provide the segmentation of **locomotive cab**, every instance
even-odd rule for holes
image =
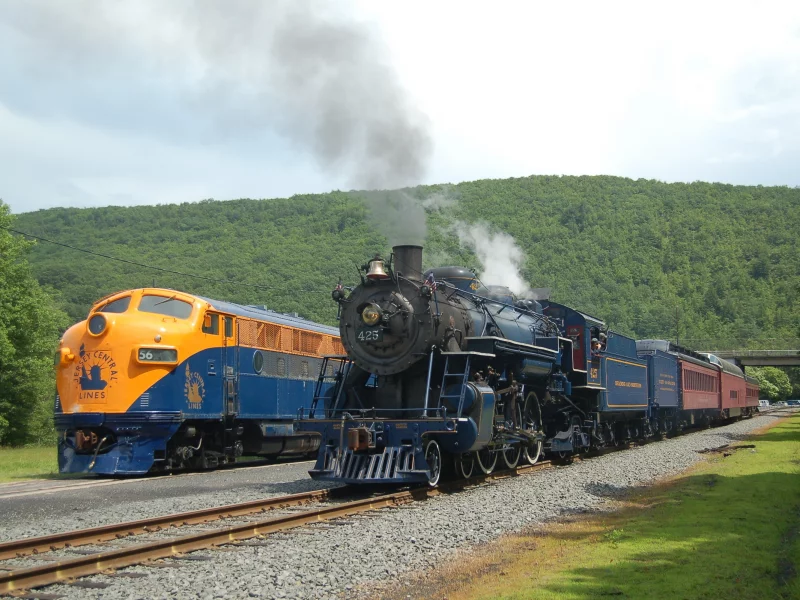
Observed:
[[[601,331],[605,329],[604,323],[598,319],[555,302],[544,301],[543,313],[557,323],[563,336],[572,340],[571,365],[571,380],[574,386],[601,387],[601,365],[599,348],[592,348],[592,340],[597,339]]]

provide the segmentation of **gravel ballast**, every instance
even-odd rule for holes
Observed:
[[[98,576],[90,579],[112,584],[103,590],[53,586],[45,591],[71,598],[154,598],[319,598],[352,597],[359,585],[372,581],[397,581],[407,574],[438,565],[458,551],[493,540],[500,536],[568,514],[600,509],[605,501],[621,494],[633,486],[644,485],[681,471],[704,458],[699,452],[735,442],[753,430],[774,423],[777,416],[763,415],[719,428],[697,432],[525,476],[501,480],[450,495],[437,496],[427,501],[348,518],[336,525],[325,523],[268,537],[263,546],[226,547],[227,551],[204,550],[197,553],[214,559],[210,561],[177,561],[177,568],[134,567],[126,571],[147,573],[148,577],[133,579]]]
[[[145,478],[134,480],[112,481],[111,485],[73,489],[38,495],[34,494],[0,499],[0,542],[130,521],[170,514],[332,487],[329,483],[312,481],[307,474],[314,462],[304,461],[255,467],[247,467],[209,472]]]

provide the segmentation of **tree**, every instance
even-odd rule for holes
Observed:
[[[792,390],[792,385],[786,372],[776,367],[765,367],[761,368],[753,367],[747,368],[747,374],[756,378],[759,382],[760,392],[760,396],[768,398],[772,401],[783,400],[791,396]]]
[[[53,300],[39,285],[32,275],[27,260],[27,250],[32,244],[13,235],[7,229],[13,222],[8,206],[0,200],[0,444],[16,445],[45,441],[52,436],[52,399],[55,392],[53,361],[61,329],[67,324],[67,316],[53,305]]]
[[[800,254],[796,250],[800,219],[800,191],[786,187],[735,186],[724,184],[659,182],[603,176],[531,177],[409,188],[402,193],[418,200],[425,209],[427,231],[424,258],[426,268],[451,264],[480,267],[474,250],[462,245],[452,228],[455,220],[470,224],[484,222],[513,237],[526,256],[521,273],[533,288],[552,288],[552,299],[605,320],[616,331],[640,338],[676,338],[675,306],[679,307],[680,344],[699,350],[796,348],[800,340]],[[344,286],[359,281],[355,267],[376,252],[386,255],[389,248],[385,226],[405,224],[378,210],[370,212],[360,192],[336,192],[283,199],[214,201],[173,205],[92,208],[57,208],[24,213],[15,218],[21,231],[97,253],[93,256],[40,242],[31,249],[29,263],[40,284],[56,290],[73,322],[84,319],[92,303],[110,292],[153,284],[245,304],[265,304],[278,311],[296,312],[320,322],[335,323],[336,309],[329,292],[342,276]],[[111,261],[97,254],[123,258],[162,270]],[[260,287],[220,283],[223,278]],[[168,271],[196,274],[215,280],[183,276]]]

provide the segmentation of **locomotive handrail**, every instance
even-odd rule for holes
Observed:
[[[430,355],[428,369],[426,387],[424,405],[423,413],[423,417],[427,417],[429,402],[430,391],[432,372],[433,368],[434,354],[436,347],[434,346],[430,351]]]
[[[365,419],[378,417],[380,413],[409,413],[413,412],[422,413],[421,407],[401,408],[378,408],[372,407],[357,409],[349,408],[345,411],[340,410],[338,416],[333,414],[328,418],[334,420],[341,420],[341,415],[349,413],[351,419]],[[446,409],[442,406],[437,407],[429,407],[429,413],[433,413],[424,418],[446,418]],[[374,417],[369,417],[367,413],[374,413]],[[424,417],[420,416],[420,420]]]

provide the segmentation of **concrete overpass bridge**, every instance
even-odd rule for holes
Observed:
[[[800,350],[710,350],[702,352],[713,354],[723,359],[730,360],[740,366],[773,366],[777,367],[792,366],[800,366]]]

